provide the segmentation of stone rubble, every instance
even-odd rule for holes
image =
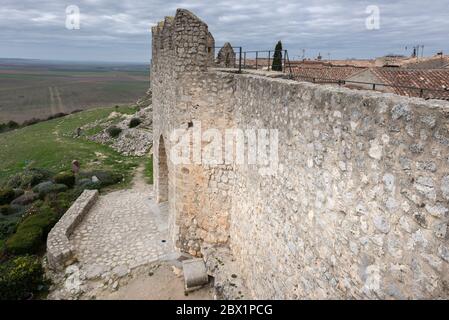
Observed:
[[[114,125],[123,130],[117,138],[111,138],[107,132],[107,128],[112,125],[113,121],[111,120],[101,123],[101,126],[105,128],[99,133],[89,137],[87,139],[103,144],[108,145],[118,152],[126,156],[143,156],[149,153],[151,149],[153,140],[152,129],[152,107],[150,106],[139,111],[133,115],[119,115],[122,120]],[[142,123],[138,126],[134,128],[129,128],[129,123],[131,119],[135,117],[141,119]],[[88,129],[93,126],[100,124],[96,123],[95,125],[91,124],[82,128],[84,130]],[[118,116],[111,113],[113,119]]]
[[[112,148],[118,152],[126,156],[143,156],[151,152],[153,141],[152,128],[153,120],[152,93],[149,89],[146,94],[134,104],[138,110],[135,114],[129,115],[124,114],[114,111],[110,113],[107,119],[99,119],[80,128],[82,133],[87,131],[87,130],[100,127],[102,129],[99,133],[85,137],[92,141],[110,146]],[[111,138],[106,130],[113,125],[123,130],[117,138]],[[129,128],[130,119],[138,118],[142,121],[136,128]]]

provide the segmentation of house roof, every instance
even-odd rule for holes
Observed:
[[[392,68],[371,68],[370,71],[384,84],[395,86],[390,88],[397,94],[414,97],[421,97],[421,90],[415,88],[431,89],[429,90],[424,90],[422,97],[429,99],[440,99],[449,100],[449,69],[414,69]],[[442,90],[440,91],[430,91],[433,90]]]
[[[411,69],[432,69],[445,68],[449,66],[449,56],[440,56],[438,57],[434,57],[423,60],[420,60],[412,63],[408,63],[403,66],[404,68]]]

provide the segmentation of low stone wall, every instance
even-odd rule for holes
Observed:
[[[81,195],[58,222],[49,233],[47,241],[47,256],[49,267],[55,270],[61,270],[72,261],[74,257],[73,248],[69,240],[70,235],[72,234],[74,230],[80,223],[86,214],[87,214],[98,198],[98,190],[85,190]]]

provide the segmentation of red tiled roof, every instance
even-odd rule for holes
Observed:
[[[433,57],[419,60],[415,62],[405,64],[403,67],[409,69],[431,69],[444,68],[449,66],[449,57],[447,56],[442,56],[438,57]]]
[[[427,89],[444,90],[439,92],[427,90],[423,90],[423,97],[430,99],[440,99],[449,100],[449,69],[413,69],[391,68],[372,68],[371,70],[375,76],[377,76],[384,84]],[[408,88],[390,87],[396,94],[414,97],[420,97],[421,93],[419,89]]]

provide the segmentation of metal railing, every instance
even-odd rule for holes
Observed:
[[[296,79],[300,78],[313,83],[332,83],[340,85],[340,86],[353,84],[360,89],[371,89],[377,91],[381,91],[380,88],[384,87],[397,88],[417,92],[417,94],[413,96],[429,99],[440,99],[449,100],[449,90],[426,88],[389,84],[369,82],[357,81],[341,79],[307,76],[301,75],[294,72],[288,54],[288,50],[282,50],[281,69],[284,74],[291,79]],[[273,61],[275,50],[257,50],[243,51],[243,47],[232,47],[234,51],[235,57],[234,61],[227,67],[237,69],[240,74],[245,69],[272,71],[273,67]],[[220,49],[223,47],[214,47],[214,49]],[[217,59],[217,51],[214,58]]]
[[[276,52],[276,50],[254,50],[250,51],[243,51],[243,69],[253,69],[257,70],[259,69],[263,69],[267,71],[272,71],[273,67],[274,55]],[[282,72],[292,74],[292,69],[288,54],[288,50],[281,50],[281,68]],[[251,62],[251,64],[248,63]]]
[[[243,47],[232,47],[234,51],[235,55],[235,59],[230,65],[225,67],[238,69],[238,72],[241,73],[243,69],[251,69],[256,70],[263,69],[267,71],[272,71],[272,63],[274,59],[275,50],[259,50],[243,51]],[[282,72],[287,73],[290,79],[293,73],[291,65],[288,54],[288,50],[282,50],[281,55],[282,55],[281,64],[281,68]],[[212,47],[216,50],[219,49],[215,53],[215,64],[217,61],[219,50],[223,47]]]
[[[445,90],[439,89],[425,88],[409,86],[395,85],[380,83],[368,82],[358,81],[339,79],[335,79],[319,77],[304,76],[297,74],[293,73],[293,78],[300,78],[313,83],[334,83],[339,85],[356,84],[366,86],[364,87],[360,86],[359,88],[364,89],[371,89],[376,91],[380,91],[379,88],[383,87],[387,87],[403,89],[410,90],[417,90],[419,98],[426,98],[424,94],[426,91],[431,93],[433,92],[440,93],[444,93],[440,96],[436,95],[445,100],[449,100],[449,89]]]

